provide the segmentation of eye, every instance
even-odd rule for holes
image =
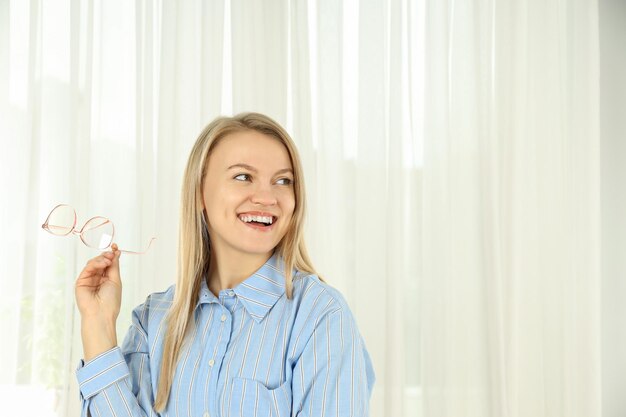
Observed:
[[[243,174],[239,174],[232,179],[234,179],[238,181],[247,181],[250,179],[250,175],[249,174],[245,174],[241,173]]]
[[[282,179],[278,179],[277,182],[280,185],[291,185],[293,182],[294,181],[288,178],[280,178]]]

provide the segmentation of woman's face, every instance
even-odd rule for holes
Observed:
[[[295,206],[295,199],[293,181],[293,170],[288,153],[284,145],[275,138],[252,130],[234,133],[227,136],[215,147],[209,157],[203,192],[204,207],[208,217],[208,228],[213,250],[220,256],[261,255],[269,257],[288,230]]]

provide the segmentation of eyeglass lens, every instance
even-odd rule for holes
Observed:
[[[86,245],[98,249],[107,249],[112,242],[113,234],[113,223],[107,219],[102,217],[94,217],[87,222],[83,228],[81,234],[81,238]]]
[[[98,216],[91,219],[84,225],[80,233],[81,239],[87,246],[98,249],[105,249],[109,247],[112,242],[114,231],[113,223],[109,220],[103,217]],[[64,236],[70,233],[75,226],[76,220],[76,214],[72,207],[65,205],[60,205],[53,210],[48,219],[48,230],[55,235]]]
[[[66,205],[58,205],[50,214],[47,221],[48,231],[55,235],[64,236],[70,233],[74,228],[76,220],[76,215],[74,209]]]

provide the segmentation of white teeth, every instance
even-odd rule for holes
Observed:
[[[258,222],[262,222],[266,224],[271,225],[273,222],[273,217],[271,216],[266,216],[246,215],[242,215],[241,214],[240,219],[246,223],[254,221]]]

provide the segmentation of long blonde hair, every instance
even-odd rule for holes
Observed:
[[[154,407],[159,412],[163,410],[167,404],[179,355],[186,336],[194,324],[192,317],[200,289],[202,280],[206,279],[211,260],[210,241],[204,213],[203,188],[210,154],[219,142],[230,134],[242,131],[253,130],[275,138],[281,142],[288,151],[293,169],[295,204],[293,215],[287,233],[275,249],[283,257],[287,298],[292,298],[292,269],[309,273],[316,273],[308,255],[303,237],[303,228],[305,212],[305,189],[301,162],[295,145],[287,132],[277,123],[267,116],[256,113],[243,113],[232,117],[219,117],[209,124],[200,134],[190,154],[183,178],[181,197],[180,222],[176,288],[173,303],[167,315],[167,328],[164,338],[164,346],[162,362]]]

